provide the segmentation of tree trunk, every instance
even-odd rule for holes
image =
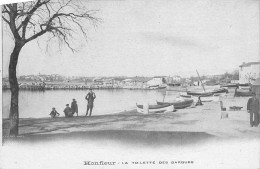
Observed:
[[[23,46],[23,44],[16,42],[12,53],[10,58],[9,69],[9,80],[11,92],[11,102],[9,118],[10,122],[10,130],[9,135],[12,136],[16,136],[20,133],[18,133],[19,117],[18,96],[19,98],[19,87],[16,75],[16,70],[19,54]]]

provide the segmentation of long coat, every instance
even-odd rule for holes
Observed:
[[[71,103],[71,108],[73,113],[74,112],[78,113],[78,106],[76,101],[74,101]]]
[[[92,93],[88,93],[86,97],[85,98],[88,102],[88,104],[89,106],[93,106],[94,101],[96,97],[95,93],[94,92]]]
[[[259,110],[259,100],[256,98],[257,99],[251,98],[248,100],[247,106],[247,110],[250,112],[252,112],[256,113],[257,112],[258,114]]]

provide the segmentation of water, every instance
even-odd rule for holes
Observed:
[[[87,103],[85,97],[88,91],[78,90],[56,90],[54,91],[44,91],[46,92],[38,91],[20,91],[19,96],[19,106],[20,118],[31,118],[50,117],[49,114],[51,111],[52,107],[55,107],[58,112],[64,117],[63,109],[64,110],[66,104],[71,104],[73,98],[75,98],[78,103],[79,115],[85,115],[86,111]],[[136,103],[142,104],[146,102],[150,104],[156,104],[156,100],[162,100],[166,91],[154,90],[135,90],[117,89],[112,90],[95,90],[95,92],[97,97],[94,103],[93,115],[99,115],[110,114],[122,111],[136,108]],[[3,91],[3,118],[8,118],[9,111],[10,107],[10,100],[11,96],[10,91]]]

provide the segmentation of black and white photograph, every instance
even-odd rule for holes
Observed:
[[[55,169],[138,168],[201,169],[205,168],[220,169],[260,169],[260,11],[260,0],[77,0],[19,0],[1,1],[1,87],[1,132],[0,169]]]

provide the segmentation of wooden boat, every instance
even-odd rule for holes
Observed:
[[[155,86],[149,86],[149,89],[165,89],[167,87],[165,86],[153,85]]]
[[[171,86],[181,86],[181,83],[169,83],[166,85]]]
[[[207,97],[212,96],[217,93],[228,93],[228,90],[224,88],[220,88],[218,89],[214,89],[210,91],[201,92],[197,92],[193,91],[195,92],[187,91],[187,95],[198,96],[203,97]]]
[[[194,91],[194,92],[191,91],[187,91],[187,95],[197,96],[204,97],[212,96],[214,93],[210,92],[198,92]]]
[[[228,93],[228,90],[224,88],[218,88],[220,89],[216,89],[212,90],[212,92],[213,94],[218,93]]]
[[[189,95],[180,94],[181,97],[186,98],[191,98],[193,96]]]
[[[149,113],[156,113],[168,111],[174,111],[174,106],[171,104],[166,104],[162,105],[149,105]],[[136,104],[137,108],[137,110],[139,113],[143,113],[143,105],[140,105]]]
[[[248,97],[252,96],[252,92],[250,90],[236,89],[235,92],[234,96],[237,97]]]
[[[240,86],[237,84],[224,84],[220,86],[221,88],[225,87],[232,88],[233,87],[234,88]]]
[[[189,107],[193,104],[193,99],[183,99],[185,100],[170,102],[161,102],[157,101],[157,104],[160,105],[166,105],[170,104],[175,106],[173,107],[176,109],[181,109]]]
[[[246,86],[250,86],[250,84],[248,83],[244,84],[239,84],[239,86],[244,86],[245,87]]]
[[[229,110],[238,111],[236,110],[240,110],[244,107],[238,106],[230,106],[229,108],[231,109]]]

